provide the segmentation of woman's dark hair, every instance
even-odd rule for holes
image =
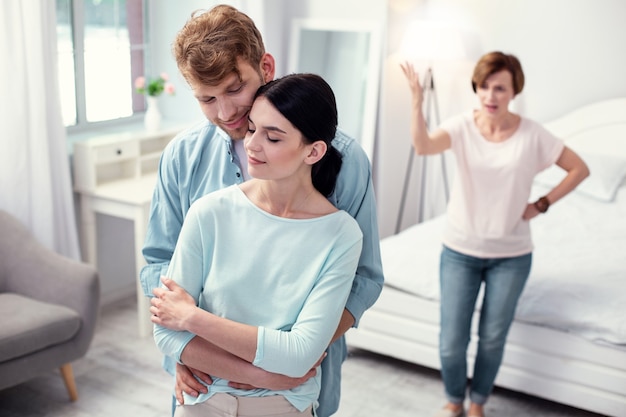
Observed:
[[[520,62],[517,57],[511,54],[506,54],[499,51],[496,51],[485,54],[480,58],[475,67],[472,79],[472,87],[474,92],[476,92],[477,87],[481,86],[486,80],[490,76],[495,73],[505,70],[511,74],[512,78],[514,94],[517,95],[523,90],[525,78]]]
[[[312,181],[315,188],[326,197],[330,196],[334,190],[338,174],[342,164],[342,158],[340,152],[330,144],[336,135],[338,120],[335,96],[331,88],[323,78],[314,74],[291,74],[262,85],[256,93],[255,98],[263,96],[295,127],[301,132],[306,143],[311,144],[319,140],[325,141],[327,148],[327,152],[321,159],[312,166]]]

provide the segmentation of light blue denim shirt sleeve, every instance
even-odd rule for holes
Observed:
[[[145,296],[151,297],[153,289],[160,286],[160,277],[165,276],[185,217],[192,203],[199,198],[211,192],[243,181],[242,173],[230,139],[222,130],[206,121],[179,134],[165,149],[160,159],[156,185],[153,194],[147,231],[142,252],[147,263],[140,272],[140,280]]]
[[[354,326],[357,327],[360,319],[365,311],[372,306],[380,295],[384,281],[380,251],[376,203],[372,179],[371,164],[363,148],[354,140],[350,138],[339,130],[333,143],[342,155],[342,165],[335,190],[329,199],[336,207],[345,211],[355,218],[363,234],[363,246],[351,292],[346,305],[347,310],[354,316],[355,322]]]

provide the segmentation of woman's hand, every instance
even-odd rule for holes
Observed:
[[[186,326],[187,318],[191,316],[197,307],[194,299],[181,287],[172,280],[166,277],[162,277],[161,279],[166,288],[157,288],[153,290],[154,297],[151,300],[151,305],[150,309],[152,322],[172,330],[178,331],[187,330]]]
[[[540,214],[539,210],[536,207],[533,203],[528,203],[526,208],[523,214],[523,220],[529,221],[530,220]]]
[[[423,89],[421,85],[419,80],[419,76],[415,70],[413,64],[405,61],[404,63],[400,64],[404,74],[408,80],[409,86],[411,90],[413,98],[413,105],[421,109],[423,98]]]

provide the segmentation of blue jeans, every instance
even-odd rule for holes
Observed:
[[[479,258],[462,254],[443,246],[440,265],[441,314],[440,347],[441,372],[448,401],[458,404],[464,401],[467,384],[467,349],[470,338],[472,317],[481,286],[484,281],[484,291],[478,329],[478,347],[470,389],[470,401],[483,405],[492,391],[494,382],[502,360],[507,335],[514,316],[517,303],[529,275],[532,261],[532,253],[516,257],[502,258]]]

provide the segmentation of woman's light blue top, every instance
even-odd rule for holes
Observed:
[[[314,219],[293,219],[278,217],[261,210],[235,185],[201,198],[192,205],[185,219],[167,274],[193,296],[200,307],[219,316],[258,327],[257,350],[253,364],[268,371],[297,377],[306,373],[322,355],[336,329],[350,291],[361,252],[362,234],[356,221],[343,210]],[[255,390],[241,391],[229,387],[227,381],[216,378],[207,393],[196,398],[185,396],[185,404],[203,402],[219,391],[244,396],[284,395],[296,408],[302,410],[315,403],[319,394],[321,376],[319,374],[294,390],[282,391]],[[195,336],[191,333],[171,331],[155,325],[155,339],[162,352],[179,360],[184,347]]]

